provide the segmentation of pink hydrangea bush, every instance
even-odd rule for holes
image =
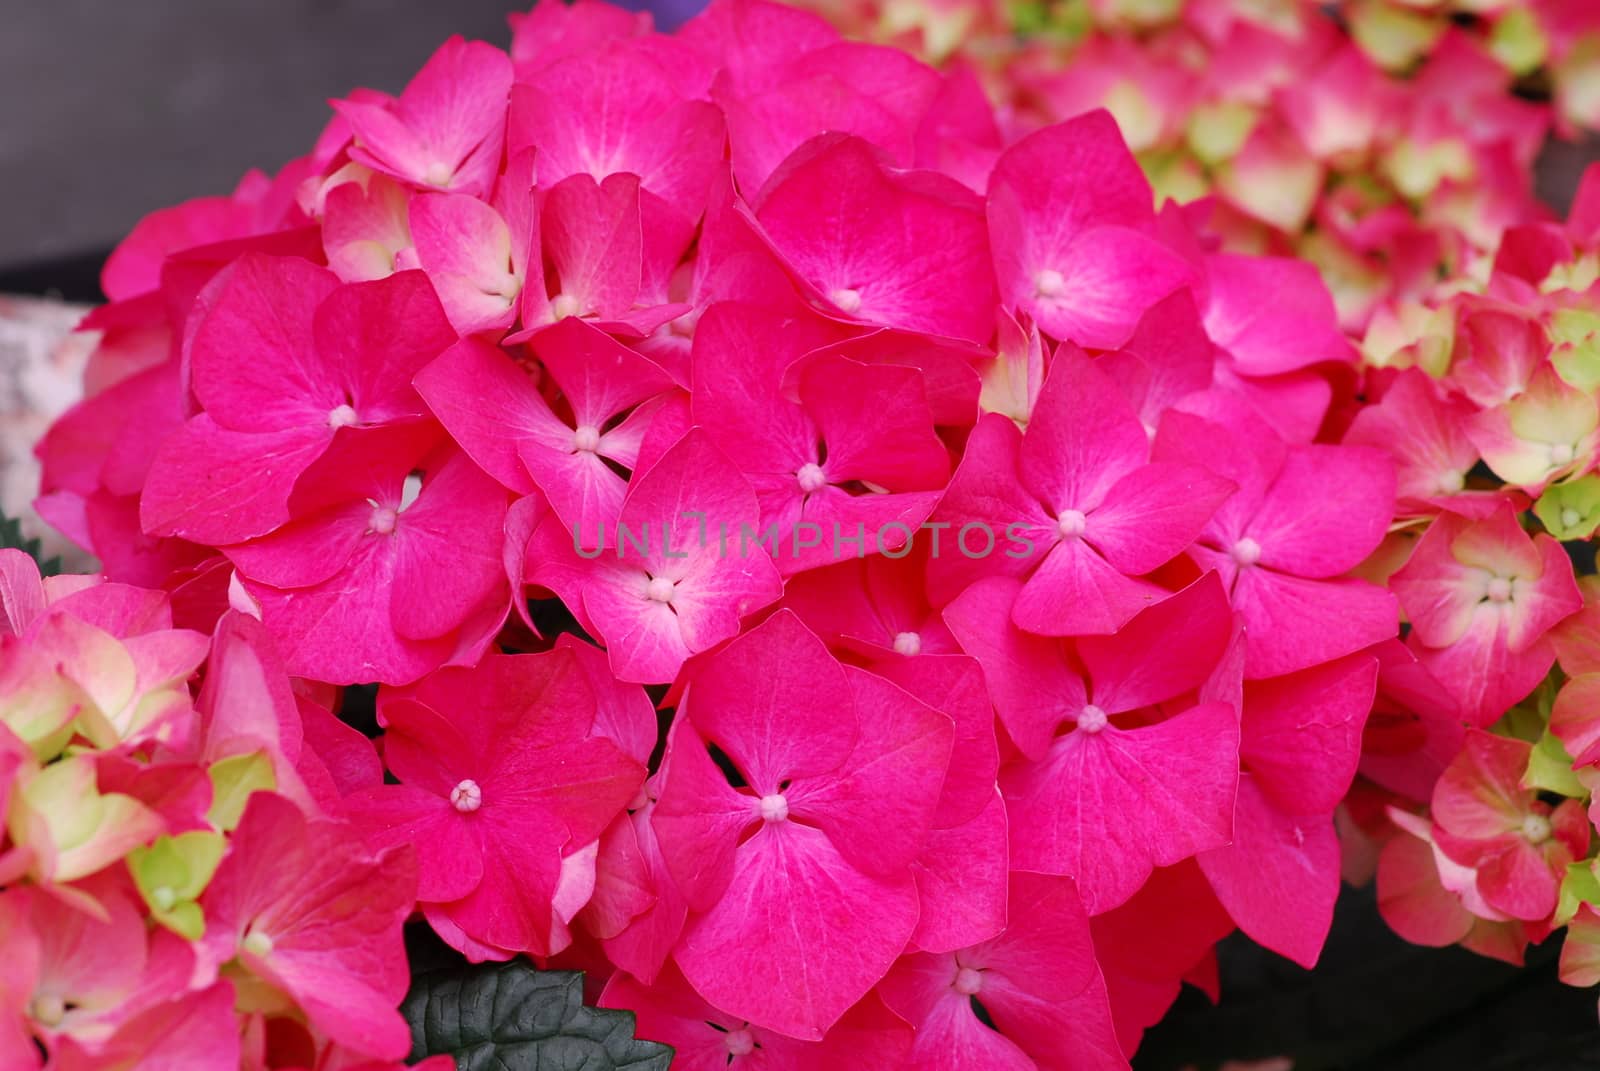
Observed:
[[[1600,170],[1590,169],[1566,224],[1535,221],[1506,231],[1486,287],[1432,306],[1427,331],[1364,375],[1367,404],[1352,419],[1342,441],[1383,448],[1397,464],[1397,520],[1383,547],[1364,568],[1396,594],[1410,629],[1382,656],[1377,709],[1370,721],[1352,808],[1382,843],[1376,869],[1380,908],[1399,934],[1424,945],[1456,943],[1514,963],[1552,932],[1568,926],[1561,976],[1575,985],[1592,985],[1593,918],[1600,891],[1590,856],[1594,836],[1596,623],[1592,541],[1600,522],[1596,449],[1600,436],[1600,376],[1596,376],[1595,229]]]
[[[969,75],[939,72],[894,49],[846,41],[816,16],[760,0],[721,0],[673,37],[603,4],[542,4],[517,22],[511,48],[448,41],[398,97],[362,91],[347,97],[310,154],[234,192],[156,212],[110,258],[85,399],[41,442],[43,514],[102,560],[106,589],[155,588],[178,637],[137,642],[121,685],[82,684],[94,703],[18,703],[16,770],[37,741],[92,744],[112,831],[86,845],[52,800],[89,782],[86,751],[14,776],[16,876],[57,891],[50,909],[90,912],[107,897],[83,870],[206,828],[205,786],[237,812],[217,872],[203,888],[191,979],[215,976],[217,1015],[269,1016],[293,1002],[310,1038],[391,1060],[402,977],[384,942],[413,910],[465,958],[582,966],[603,1003],[637,1011],[643,1035],[677,1044],[683,1067],[1121,1067],[1187,981],[1218,995],[1214,944],[1234,928],[1308,967],[1320,956],[1341,878],[1334,812],[1356,776],[1369,709],[1428,665],[1397,643],[1399,593],[1357,575],[1411,499],[1406,465],[1348,429],[1361,372],[1328,290],[1304,262],[1222,251],[1198,213],[1158,199],[1110,115],[1097,111],[1016,137]],[[1494,657],[1535,646],[1573,592],[1538,585],[1515,629],[1469,628]],[[329,713],[350,684],[376,684],[382,762]],[[18,695],[46,694],[53,650],[91,650],[70,631],[17,648]],[[191,900],[160,896],[146,910],[192,926]],[[1555,559],[1532,543],[1511,553],[1546,577]],[[31,996],[12,996],[29,1031],[43,1030]],[[203,658],[216,637],[198,698],[183,683]]]

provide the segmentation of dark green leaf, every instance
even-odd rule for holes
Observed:
[[[44,558],[39,540],[24,538],[17,520],[7,516],[0,510],[0,549],[17,549],[29,555],[38,566],[42,575],[47,576],[58,575],[62,570],[62,564],[59,557]]]
[[[523,960],[502,964],[450,966],[417,973],[401,1010],[413,1030],[412,1061],[443,1053],[453,1056],[460,1071],[666,1071],[673,1053],[668,1046],[633,1038],[634,1016],[626,1011],[584,1007],[580,972],[540,971]]]

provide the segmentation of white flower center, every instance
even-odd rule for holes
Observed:
[[[827,484],[827,478],[821,466],[815,463],[806,463],[796,473],[799,485],[803,493],[809,494],[818,491]]]
[[[1092,734],[1097,733],[1106,727],[1108,720],[1106,712],[1101,708],[1090,703],[1084,707],[1077,717],[1077,727],[1082,731]]]
[[[839,288],[830,292],[829,297],[830,301],[842,311],[852,315],[858,312],[862,303],[860,290],[852,288]]]
[[[1552,445],[1549,452],[1551,464],[1561,466],[1571,463],[1575,456],[1575,451],[1572,445],[1567,443],[1558,443]]]
[[[1571,507],[1566,507],[1561,510],[1560,517],[1560,521],[1563,527],[1570,528],[1577,526],[1582,519],[1582,516],[1579,511]]]
[[[907,631],[896,634],[893,641],[893,648],[896,653],[909,657],[920,654],[922,645],[920,636],[917,632]]]
[[[1453,494],[1461,492],[1465,486],[1465,474],[1459,471],[1449,471],[1440,474],[1437,479],[1436,486],[1439,493],[1444,494]]]
[[[1498,604],[1510,601],[1512,597],[1512,583],[1510,579],[1504,577],[1496,576],[1489,581],[1486,588],[1486,595],[1490,601]]]
[[[451,804],[458,812],[467,813],[474,812],[482,806],[483,798],[481,788],[474,779],[462,779],[451,791],[449,799]]]
[[[759,804],[759,812],[763,820],[767,822],[782,822],[788,818],[789,810],[785,795],[775,793],[761,797]]]
[[[151,891],[150,898],[153,905],[159,911],[170,911],[177,899],[175,891],[171,887],[165,886],[158,886]]]
[[[274,945],[270,936],[260,931],[252,930],[244,936],[241,946],[243,950],[259,958],[266,957],[272,953]]]
[[[1529,814],[1523,819],[1521,831],[1522,837],[1531,844],[1537,845],[1549,839],[1552,834],[1552,827],[1548,818],[1538,814]]]
[[[1058,530],[1061,536],[1066,539],[1072,539],[1082,536],[1086,528],[1086,514],[1076,509],[1068,509],[1060,512],[1058,516]]]
[[[388,535],[394,532],[397,523],[398,511],[391,507],[385,506],[375,506],[369,522],[369,527],[372,532],[382,535]]]
[[[1035,273],[1034,280],[1037,296],[1051,298],[1059,296],[1065,290],[1065,279],[1061,272],[1053,269],[1043,269]]]
[[[592,425],[585,424],[578,427],[574,432],[573,441],[574,448],[578,451],[592,453],[597,450],[600,442],[600,431]]]
[[[654,577],[649,580],[646,589],[646,596],[649,600],[661,603],[668,603],[673,599],[675,592],[675,582],[669,578],[663,577]]]
[[[1246,537],[1237,541],[1231,549],[1231,556],[1237,565],[1241,567],[1247,567],[1255,565],[1261,558],[1261,547],[1254,539]]]
[[[35,996],[31,1004],[31,1018],[47,1027],[56,1027],[62,1020],[66,1014],[65,1000],[57,994],[40,994]]]
[[[959,967],[952,987],[961,995],[970,996],[977,994],[982,986],[982,975],[980,971],[969,967]]]
[[[750,1031],[745,1027],[737,1030],[729,1031],[725,1037],[725,1044],[730,1055],[736,1057],[747,1055],[753,1051],[755,1047],[754,1039]]]
[[[353,407],[348,404],[341,404],[329,412],[328,419],[329,426],[334,429],[359,424],[359,418]]]
[[[551,316],[556,321],[560,321],[570,317],[577,316],[581,310],[578,300],[574,297],[564,294],[560,294],[551,300]]]

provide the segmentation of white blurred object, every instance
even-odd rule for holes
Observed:
[[[64,554],[80,563],[84,555],[37,518],[31,504],[39,489],[39,467],[32,448],[55,418],[82,397],[82,371],[98,336],[94,333],[71,332],[89,307],[46,299],[0,295],[0,507],[6,515],[19,519],[24,533],[41,539],[48,554]]]

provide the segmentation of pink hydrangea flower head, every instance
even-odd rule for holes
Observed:
[[[816,1041],[871,988],[908,944],[918,918],[916,887],[910,869],[931,826],[954,735],[950,719],[873,674],[840,666],[794,615],[783,610],[698,665],[671,735],[660,797],[651,820],[665,859],[693,912],[674,957],[695,990],[728,1013],[792,1037]],[[711,745],[726,755],[744,784],[736,788],[712,759]]]

